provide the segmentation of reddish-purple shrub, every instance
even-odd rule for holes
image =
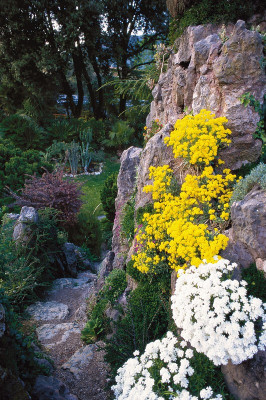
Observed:
[[[57,171],[52,173],[46,172],[40,178],[35,175],[31,176],[27,179],[20,195],[15,193],[10,190],[9,191],[12,196],[16,200],[15,204],[22,206],[30,206],[38,209],[42,209],[48,207],[58,210],[60,213],[59,217],[62,222],[62,225],[72,225],[76,220],[76,216],[82,206],[80,184],[66,178],[63,178],[63,171]]]

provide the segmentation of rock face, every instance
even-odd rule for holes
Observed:
[[[230,361],[226,366],[222,366],[222,371],[224,375],[227,385],[231,393],[236,399],[245,400],[249,400],[253,399],[260,400],[264,400],[266,391],[266,372],[265,368],[266,362],[266,352],[259,351],[251,360],[248,360],[238,365],[233,365]]]
[[[177,119],[183,117],[185,107],[197,114],[203,108],[211,110],[218,116],[225,116],[228,120],[228,126],[232,131],[232,142],[229,148],[222,151],[221,157],[225,162],[225,166],[234,169],[240,168],[243,164],[257,160],[261,149],[261,141],[253,138],[259,117],[252,107],[244,107],[238,98],[245,93],[250,91],[262,104],[265,91],[265,75],[260,65],[263,54],[262,36],[255,31],[246,30],[244,21],[239,21],[234,25],[227,26],[224,41],[221,40],[221,28],[210,25],[189,27],[179,40],[179,51],[170,57],[167,72],[161,75],[158,83],[153,90],[154,100],[151,105],[151,111],[147,118],[148,127],[157,118],[164,124],[169,123],[174,124]]]
[[[232,235],[234,240],[238,241],[244,245],[252,256],[254,260],[256,260],[257,267],[264,270],[264,273],[266,273],[266,219],[266,191],[257,190],[251,192],[245,196],[245,198],[241,201],[233,203],[231,208],[232,230]]]
[[[131,147],[122,153],[120,170],[118,176],[117,182],[118,192],[117,197],[115,203],[116,213],[113,230],[112,250],[115,254],[115,257],[113,263],[114,268],[118,268],[122,269],[125,263],[125,258],[129,249],[127,241],[122,237],[121,232],[121,215],[123,207],[128,201],[131,197],[134,191],[139,163],[142,149],[134,147]]]

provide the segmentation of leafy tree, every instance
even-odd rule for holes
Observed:
[[[33,104],[38,104],[37,100],[41,98],[50,104],[58,91],[66,95],[66,104],[74,117],[79,117],[82,111],[84,96],[87,90],[90,100],[90,105],[96,119],[106,116],[104,96],[107,90],[102,87],[106,80],[113,72],[115,68],[120,79],[127,79],[138,68],[149,61],[138,61],[138,57],[143,51],[152,47],[156,40],[166,33],[167,27],[164,0],[156,0],[151,3],[149,0],[99,0],[70,0],[66,1],[58,0],[15,0],[2,4],[0,11],[0,49],[1,63],[0,67],[2,103],[9,112],[13,112],[22,107],[26,99],[30,98]],[[120,112],[125,110],[126,99],[120,97]],[[143,35],[141,41],[134,35],[142,29]],[[77,102],[72,95],[77,92]]]

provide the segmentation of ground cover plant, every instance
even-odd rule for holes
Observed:
[[[236,181],[236,177],[229,169],[225,169],[220,173],[216,172],[217,167],[224,162],[218,157],[218,149],[231,143],[228,136],[231,132],[223,127],[227,120],[221,117],[217,119],[210,111],[202,110],[197,116],[189,115],[176,122],[175,128],[166,140],[168,146],[172,145],[175,157],[184,157],[193,172],[186,175],[181,185],[179,194],[170,191],[176,186],[171,183],[173,179],[173,172],[167,165],[160,167],[150,167],[150,179],[153,179],[153,184],[145,186],[144,191],[152,193],[153,202],[153,212],[143,214],[142,226],[138,230],[135,238],[136,252],[133,256],[135,267],[144,273],[153,273],[162,268],[166,264],[175,270],[184,269],[192,264],[198,266],[203,258],[211,262],[214,256],[227,246],[228,238],[219,231],[227,226],[229,218],[229,201],[232,195],[232,188]]]

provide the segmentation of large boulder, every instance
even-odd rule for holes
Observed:
[[[246,107],[240,103],[240,98],[244,93],[249,92],[262,103],[266,84],[265,75],[260,63],[263,56],[263,47],[262,36],[257,32],[246,29],[244,21],[239,21],[234,25],[229,23],[223,36],[221,27],[212,25],[188,27],[184,34],[178,40],[178,52],[170,57],[167,71],[161,75],[158,83],[153,91],[154,99],[146,122],[149,127],[157,117],[163,125],[169,122],[174,124],[176,120],[183,117],[185,108],[197,113],[202,109],[209,109],[218,116],[225,116],[228,120],[228,126],[232,131],[232,142],[230,146],[221,152],[221,156],[225,162],[225,166],[235,170],[246,163],[256,161],[261,153],[261,140],[252,138],[259,120],[259,114],[250,106]]]
[[[250,360],[248,360],[238,365],[235,365],[230,362],[226,365],[222,367],[222,371],[224,375],[226,383],[231,393],[236,399],[241,400],[265,400],[266,386],[266,371],[265,367],[266,363],[266,352],[260,351]]]
[[[246,247],[260,269],[263,269],[266,265],[266,221],[266,191],[260,190],[254,190],[246,195],[242,201],[234,202],[231,208],[232,228],[232,232],[233,240],[238,241]],[[266,268],[265,268],[264,273],[266,273]]]
[[[113,229],[112,250],[115,254],[115,258],[113,262],[113,267],[122,269],[125,264],[125,260],[127,253],[129,249],[129,245],[127,241],[121,233],[121,225],[122,211],[124,206],[130,199],[134,192],[135,188],[136,181],[138,168],[140,160],[140,156],[142,149],[134,147],[131,147],[122,153],[121,160],[120,170],[118,176],[117,182],[118,192],[115,204],[116,213],[115,218]]]

